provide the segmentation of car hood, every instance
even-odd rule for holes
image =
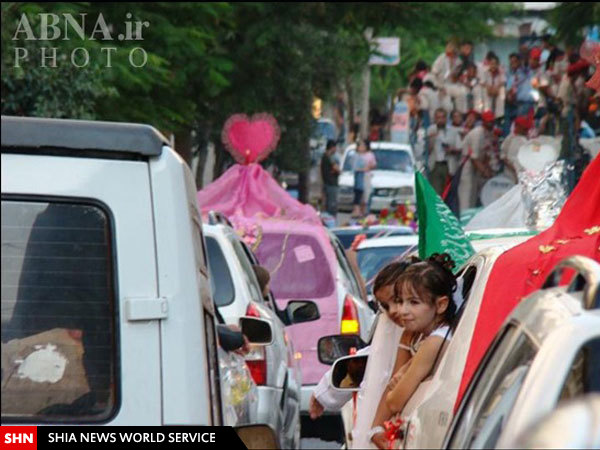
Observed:
[[[414,182],[415,178],[413,173],[409,173],[394,171],[374,170],[372,172],[371,185],[373,189],[382,188],[395,188],[405,186],[414,186]],[[354,177],[352,172],[343,172],[339,178],[339,186],[348,186],[352,187],[354,184]]]

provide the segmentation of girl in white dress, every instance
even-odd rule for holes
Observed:
[[[383,428],[384,422],[401,412],[422,381],[432,374],[451,336],[451,329],[457,308],[453,298],[456,287],[456,280],[451,270],[454,265],[448,254],[434,255],[429,260],[411,265],[398,279],[395,286],[395,298],[390,304],[389,317],[395,322],[400,321],[405,326],[400,345],[405,346],[411,357],[398,368],[396,363],[395,372],[383,393],[376,412],[368,438],[379,448],[389,448],[389,441]]]

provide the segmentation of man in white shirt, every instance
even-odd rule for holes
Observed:
[[[514,126],[514,131],[503,141],[501,148],[501,158],[504,163],[504,173],[510,177],[515,183],[518,183],[518,174],[523,168],[517,158],[519,149],[527,143],[527,133],[533,126],[533,112],[532,110],[528,116],[520,116],[515,119]]]
[[[460,136],[455,128],[447,126],[447,111],[439,107],[435,113],[435,123],[428,128],[427,133],[430,153],[429,154],[430,183],[439,195],[442,194],[448,177],[454,174],[458,166],[458,159],[460,156]]]
[[[476,127],[467,134],[463,142],[462,155],[466,160],[461,176],[458,190],[459,194],[460,211],[464,211],[468,209],[476,206],[480,190],[485,181],[493,176],[493,174],[490,163],[493,157],[493,149],[497,139],[494,134],[494,114],[490,111],[485,111],[481,116],[482,124]]]
[[[506,78],[500,66],[498,57],[494,54],[489,57],[489,67],[482,73],[483,97],[483,110],[490,110],[494,113],[496,120],[504,116],[505,92]]]
[[[448,83],[454,83],[455,81],[453,77],[455,71],[461,62],[456,52],[456,45],[453,40],[448,41],[445,49],[445,53],[439,55],[436,59],[432,66],[431,72],[435,78],[435,85],[439,88]]]

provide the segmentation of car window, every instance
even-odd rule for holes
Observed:
[[[590,341],[581,348],[577,353],[572,363],[567,377],[563,385],[560,397],[560,401],[572,399],[581,395],[593,392],[600,392],[600,337]]]
[[[334,248],[336,253],[336,257],[342,273],[341,275],[345,277],[348,281],[351,293],[357,299],[362,299],[360,287],[358,282],[348,260],[344,249],[335,237],[332,240],[332,245]]]
[[[108,420],[117,410],[117,354],[116,311],[111,217],[103,206],[81,203],[3,200],[1,205],[2,247],[1,285],[2,421],[98,422]]]
[[[410,154],[406,151],[400,150],[393,150],[377,149],[373,151],[377,162],[377,170],[402,171],[400,172],[410,173],[415,172]]]
[[[460,413],[460,417],[454,430],[450,448],[494,448],[514,404],[537,351],[536,347],[526,335],[518,331],[513,325],[509,325],[487,355],[477,375],[466,399],[466,403]]]
[[[236,255],[242,268],[243,274],[243,278],[254,301],[261,302],[263,301],[263,297],[261,291],[258,281],[251,263],[241,244],[236,238],[231,241]]]
[[[264,233],[260,244],[255,253],[262,266],[270,272],[271,278],[271,287],[276,299],[316,300],[333,295],[335,288],[334,278],[324,251],[319,242],[314,237],[302,234],[282,233]]]
[[[215,238],[206,236],[205,238],[208,255],[209,270],[213,299],[216,305],[220,307],[230,305],[235,300],[235,291],[230,271],[226,260],[222,250],[219,244]]]
[[[357,252],[357,258],[360,271],[370,291],[373,279],[381,269],[391,262],[400,258],[411,246],[391,246],[389,247],[378,247],[359,249]]]

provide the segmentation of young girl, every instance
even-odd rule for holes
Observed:
[[[396,317],[404,326],[402,345],[410,341],[407,348],[411,355],[407,362],[401,361],[399,352],[395,370],[399,366],[383,395],[376,413],[371,432],[371,441],[379,448],[388,448],[388,442],[382,426],[384,422],[395,414],[401,412],[422,381],[431,375],[451,336],[451,329],[456,311],[456,306],[453,300],[453,294],[456,289],[456,280],[451,271],[454,263],[447,254],[439,255],[435,254],[427,261],[412,264],[398,279],[395,285],[395,299],[390,305],[390,317]]]

